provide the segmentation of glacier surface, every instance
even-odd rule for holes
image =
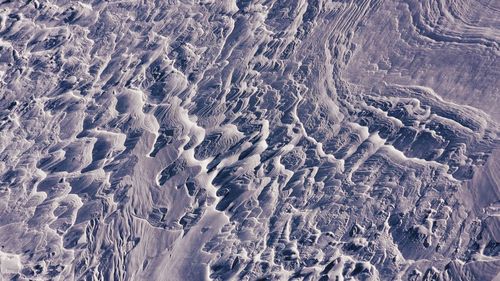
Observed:
[[[217,280],[500,280],[500,2],[491,0],[2,0],[0,4],[0,273],[2,280],[157,280],[178,281]]]

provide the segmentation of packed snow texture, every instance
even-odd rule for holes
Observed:
[[[500,98],[500,2],[491,0],[13,0],[2,0],[0,7],[0,273],[3,280],[390,280],[492,280],[500,277]]]

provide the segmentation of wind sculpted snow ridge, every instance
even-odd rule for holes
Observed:
[[[499,4],[492,0],[385,1],[369,0],[168,0],[79,1],[59,0],[3,1],[0,7],[0,272],[3,280],[477,280],[494,280],[500,270],[499,85]]]

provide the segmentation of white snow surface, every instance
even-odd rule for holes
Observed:
[[[0,280],[190,280],[500,280],[500,2],[491,0],[0,0]]]

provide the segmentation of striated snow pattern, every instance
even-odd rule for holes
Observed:
[[[14,0],[0,0],[0,274],[3,280],[161,280],[173,281],[222,280],[494,280],[500,273],[500,2],[491,0]]]

